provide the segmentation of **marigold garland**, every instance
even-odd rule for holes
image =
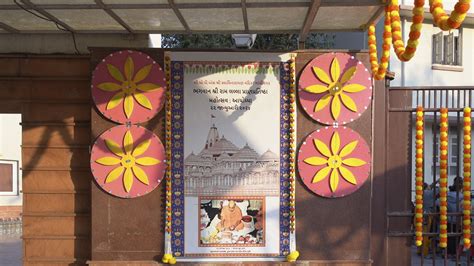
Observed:
[[[447,174],[448,166],[448,111],[446,108],[441,108],[440,113],[441,113],[440,124],[440,236],[439,245],[442,249],[447,247],[447,192],[448,176]]]
[[[295,120],[296,108],[295,82],[296,81],[295,74],[296,69],[295,64],[295,55],[292,53],[290,61],[290,89],[289,93],[290,105],[290,123],[289,132],[290,130],[289,142],[290,164],[289,163],[290,199],[290,232],[294,234],[295,228],[295,178],[295,159],[296,137],[296,124]]]
[[[424,112],[422,107],[418,107],[416,114],[416,178],[416,194],[415,217],[415,224],[416,246],[421,246],[423,239],[422,232],[423,234],[423,188],[424,178],[423,174],[424,138]]]
[[[392,43],[394,47],[394,50],[398,58],[402,61],[409,61],[414,55],[419,42],[418,40],[421,34],[421,30],[424,18],[424,0],[414,0],[414,7],[412,11],[413,16],[412,19],[412,24],[410,28],[409,39],[406,48],[402,39],[402,35],[401,28],[398,0],[391,0],[389,5],[391,26],[392,28]]]
[[[464,249],[467,250],[470,248],[471,244],[471,108],[467,107],[464,110],[464,124],[463,131],[464,135],[463,142],[463,153],[464,157],[463,162],[464,162],[463,175],[464,179],[463,180],[463,237]]]
[[[166,139],[165,144],[167,165],[166,176],[166,200],[165,223],[165,253],[162,259],[162,263],[176,264],[176,258],[172,256],[170,247],[169,246],[171,239],[171,225],[172,227],[171,218],[172,220],[171,206],[172,198],[171,200],[172,193],[171,170],[171,117],[172,119],[171,112],[171,61],[170,57],[166,53],[164,61],[166,80],[167,84],[166,95],[165,111],[166,115],[165,120],[165,137]]]
[[[376,80],[381,80],[385,78],[386,72],[388,67],[390,56],[390,51],[392,39],[390,16],[387,5],[386,10],[384,24],[384,31],[383,36],[384,38],[382,48],[382,55],[380,60],[380,64],[378,63],[377,48],[376,43],[375,28],[375,24],[373,23],[369,26],[368,31],[368,42],[369,52],[371,67],[372,72]]]
[[[443,8],[443,4],[442,0],[429,0],[430,8],[430,13],[432,14],[435,24],[441,29],[445,31],[459,28],[463,22],[470,8],[470,0],[459,0],[456,4],[453,11],[452,11],[450,16],[448,16]]]

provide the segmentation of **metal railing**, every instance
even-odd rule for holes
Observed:
[[[440,108],[448,108],[449,134],[454,142],[449,141],[448,166],[449,181],[447,185],[452,185],[453,177],[462,177],[463,169],[463,155],[462,151],[463,129],[463,107],[474,107],[473,91],[474,87],[390,87],[389,91],[400,93],[406,96],[406,101],[389,102],[388,112],[404,112],[411,113],[410,124],[412,129],[410,146],[412,161],[416,161],[414,152],[416,108],[421,105],[425,111],[424,168],[424,182],[431,186],[432,199],[428,203],[431,211],[424,212],[423,247],[416,249],[420,260],[411,264],[422,265],[471,265],[470,250],[464,251],[459,248],[462,241],[462,216],[461,205],[463,196],[462,191],[453,187],[456,196],[455,209],[448,209],[449,224],[448,229],[448,246],[451,254],[454,244],[455,254],[451,259],[448,255],[448,248],[442,249],[438,248],[439,238],[439,203],[437,199],[439,194],[439,157],[439,136]],[[388,226],[387,237],[415,237],[414,222],[409,231],[391,231]],[[414,208],[408,212],[387,212],[387,220],[394,218],[407,218],[414,221]],[[415,181],[414,163],[411,167],[411,180],[412,188]]]

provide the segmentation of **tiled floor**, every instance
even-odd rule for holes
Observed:
[[[0,266],[15,266],[22,265],[22,242],[19,235],[14,235],[4,236],[0,235]]]

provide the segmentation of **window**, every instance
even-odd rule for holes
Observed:
[[[460,66],[462,65],[462,30],[456,30],[446,34],[443,31],[433,35],[433,56],[432,60],[433,64]]]
[[[18,181],[19,183],[18,176],[18,161],[10,160],[0,160],[0,196],[5,195],[19,195],[18,186]]]

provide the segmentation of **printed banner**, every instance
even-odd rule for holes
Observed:
[[[172,154],[171,166],[172,188],[170,245],[172,254],[179,259],[240,258],[283,258],[290,250],[289,166],[290,161],[289,136],[290,103],[289,98],[290,79],[289,54],[227,53],[214,53],[171,52],[171,140]]]

